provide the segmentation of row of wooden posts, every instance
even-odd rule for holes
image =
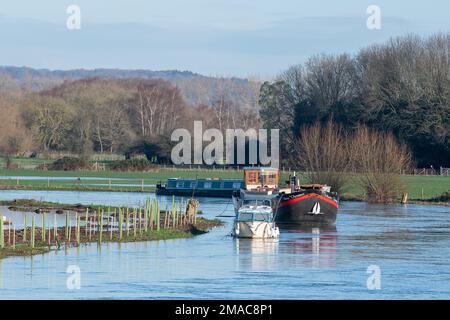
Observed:
[[[99,243],[102,243],[105,236],[112,240],[114,235],[120,241],[131,236],[135,238],[151,231],[159,231],[162,229],[179,229],[191,224],[195,225],[197,221],[197,214],[198,202],[192,199],[185,201],[176,202],[174,197],[170,208],[166,207],[165,211],[161,212],[160,208],[160,204],[158,200],[147,200],[144,208],[124,208],[122,207],[107,211],[99,208],[91,213],[87,208],[85,213],[75,213],[75,225],[72,225],[69,212],[66,212],[64,229],[58,226],[55,215],[53,227],[50,227],[46,219],[46,213],[41,213],[41,227],[36,228],[36,216],[33,215],[31,221],[31,229],[28,228],[28,220],[26,214],[24,217],[24,226],[21,239],[23,244],[29,244],[31,248],[35,248],[37,228],[40,232],[40,239],[41,243],[45,243],[49,246],[63,242],[69,243],[74,242],[79,245],[82,241],[82,231],[84,232],[85,242],[89,242],[96,236]],[[7,233],[8,241],[6,243],[14,249],[16,245],[16,229],[14,225],[6,230],[4,226],[3,217],[0,215],[0,248],[5,248],[5,234]],[[84,230],[82,230],[81,223],[84,219]],[[104,223],[106,218],[106,226]]]

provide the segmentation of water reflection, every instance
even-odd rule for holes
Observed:
[[[337,230],[336,226],[285,226],[280,228],[281,234],[281,239],[235,239],[235,252],[238,259],[238,266],[240,270],[263,271],[272,271],[300,267],[308,267],[321,268],[334,266],[336,261],[337,243]]]
[[[290,254],[292,254],[295,260],[295,265],[299,265],[317,267],[328,267],[335,266],[337,246],[337,230],[336,226],[294,226],[280,226],[280,231],[287,239],[284,249]]]
[[[237,254],[239,265],[239,269],[247,271],[249,270],[254,271],[269,271],[276,267],[276,263],[278,259],[278,254],[279,239],[235,239],[235,253]]]

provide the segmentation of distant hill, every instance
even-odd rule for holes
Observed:
[[[170,70],[164,71],[140,70],[108,69],[98,69],[88,70],[84,69],[62,70],[36,69],[26,67],[0,66],[0,91],[23,87],[36,91],[46,90],[61,84],[65,81],[69,81],[95,77],[102,78],[161,78],[169,81],[174,85],[178,86],[186,100],[190,103],[194,105],[206,104],[210,105],[215,102],[222,93],[230,100],[242,107],[255,107],[257,103],[260,83],[240,78],[210,77],[187,71]]]

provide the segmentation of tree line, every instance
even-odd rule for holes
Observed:
[[[261,118],[266,128],[280,128],[282,160],[295,166],[297,159],[292,150],[304,127],[318,122],[325,123],[332,119],[346,129],[355,130],[362,124],[381,132],[391,133],[411,150],[417,166],[423,167],[436,166],[450,166],[450,34],[446,33],[423,38],[413,35],[395,38],[384,44],[373,45],[363,49],[353,56],[348,54],[332,55],[316,55],[303,64],[293,66],[283,72],[273,82],[266,82],[262,85],[259,104]]]
[[[22,88],[0,92],[0,111],[3,115],[3,120],[0,124],[0,151],[8,158],[15,155],[56,151],[67,151],[79,154],[83,158],[87,158],[93,152],[123,153],[130,155],[137,152],[146,154],[149,159],[158,162],[169,162],[172,144],[170,140],[171,133],[178,128],[191,129],[194,120],[200,120],[204,122],[205,127],[225,129],[234,128],[256,127],[259,125],[256,105],[241,105],[235,102],[227,87],[216,88],[215,98],[209,104],[203,103],[195,105],[186,101],[178,87],[163,79],[118,79],[91,78],[67,82],[47,90],[36,92]]]

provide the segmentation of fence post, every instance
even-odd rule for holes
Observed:
[[[4,216],[0,215],[0,248],[4,249],[4,230],[3,217]]]

